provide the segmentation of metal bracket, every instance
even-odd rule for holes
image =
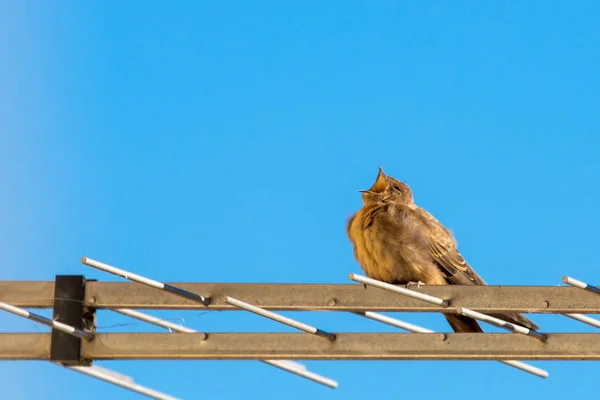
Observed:
[[[86,279],[83,275],[57,275],[55,282],[53,314],[53,320],[54,320],[91,333],[95,332],[96,313],[96,309],[85,306],[84,301],[85,297]],[[81,357],[81,339],[79,338],[57,330],[53,328],[51,338],[50,361],[56,362],[66,366],[92,366],[92,360],[86,360]]]

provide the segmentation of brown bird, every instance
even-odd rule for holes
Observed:
[[[354,248],[354,255],[366,275],[370,278],[393,284],[405,284],[421,282],[428,285],[487,285],[463,258],[457,249],[457,244],[452,233],[428,212],[414,203],[411,189],[407,185],[392,177],[386,175],[380,167],[376,181],[369,190],[362,190],[363,207],[347,221],[347,234]],[[455,332],[483,332],[476,320],[457,314],[443,314]],[[489,314],[490,315],[535,330],[540,329],[537,325],[522,315],[515,313]]]

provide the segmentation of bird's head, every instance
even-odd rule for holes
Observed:
[[[401,204],[413,204],[413,199],[412,192],[409,186],[394,178],[385,174],[381,167],[379,167],[379,171],[375,183],[367,190],[361,190],[358,192],[362,192],[362,200],[365,205],[380,202],[395,202]]]

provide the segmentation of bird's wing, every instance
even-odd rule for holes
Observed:
[[[464,259],[457,249],[455,240],[451,233],[436,219],[423,209],[418,209],[419,216],[425,220],[428,227],[428,246],[430,254],[438,266],[447,276],[448,282],[452,284],[465,285],[483,285],[487,284],[483,280]]]

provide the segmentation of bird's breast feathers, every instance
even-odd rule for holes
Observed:
[[[402,217],[403,210],[385,204],[383,205],[365,206],[354,215],[349,221],[347,229],[348,236],[354,247],[354,253],[355,257],[368,277],[387,282],[425,281],[430,269],[429,263],[425,258],[423,250],[424,246],[420,243],[419,226],[411,225],[408,220]],[[403,211],[414,212],[412,209]]]

